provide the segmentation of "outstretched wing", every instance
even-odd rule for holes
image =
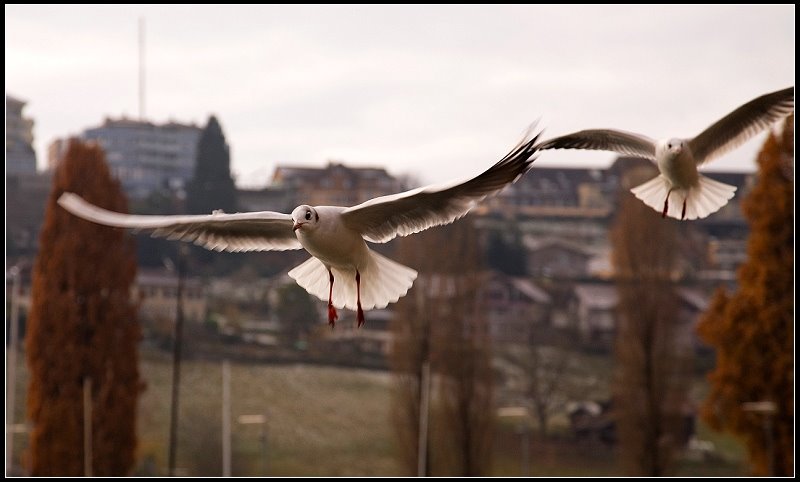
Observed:
[[[292,231],[293,222],[290,215],[268,211],[230,214],[216,213],[209,215],[180,215],[166,216],[130,215],[109,211],[89,203],[76,194],[66,192],[58,199],[58,203],[68,211],[77,216],[96,223],[114,227],[129,228],[138,231],[152,231],[152,236],[191,242],[211,250],[232,252],[300,249],[302,247]]]
[[[450,223],[463,216],[484,198],[499,191],[507,185],[514,182],[529,169],[534,159],[538,134],[531,138],[527,136],[521,143],[493,166],[478,176],[465,182],[453,182],[428,186],[401,193],[379,197],[349,208],[343,211],[341,217],[343,223],[349,228],[359,231],[366,240],[382,244],[398,236],[404,236],[422,231],[431,227]]]
[[[689,144],[697,164],[701,164],[734,149],[778,120],[792,112],[794,108],[794,99],[793,86],[779,91],[763,95],[741,106],[715,123],[690,141]]]
[[[606,129],[590,129],[580,131],[555,138],[542,143],[538,148],[542,150],[549,149],[578,149],[611,151],[623,154],[655,160],[655,141],[643,135],[618,130]]]

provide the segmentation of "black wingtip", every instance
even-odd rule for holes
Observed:
[[[540,150],[538,141],[545,130],[537,130],[538,120],[529,126],[522,140],[502,159],[497,164],[502,164],[516,162],[522,160],[527,166],[536,159],[531,157]]]

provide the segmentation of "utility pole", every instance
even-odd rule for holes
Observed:
[[[423,364],[422,371],[420,397],[420,422],[418,448],[418,476],[422,477],[426,476],[427,466],[427,451],[428,433],[430,386],[430,362],[426,360]]]
[[[179,401],[180,369],[183,325],[184,318],[183,305],[184,278],[186,245],[179,245],[177,259],[177,288],[176,311],[176,319],[174,331],[173,352],[172,377],[172,386],[168,461],[168,476],[175,476],[177,437],[177,431],[179,411]]]
[[[530,477],[530,430],[528,426],[523,424],[518,427],[518,431],[520,435],[521,451],[521,464],[520,471],[522,477]]]
[[[223,477],[231,477],[231,422],[230,418],[231,414],[230,405],[230,364],[228,360],[223,360],[222,369],[223,398],[222,405],[222,444],[223,466]]]
[[[429,415],[430,391],[430,352],[429,348],[430,332],[430,321],[425,310],[426,306],[426,296],[425,285],[422,280],[418,280],[419,286],[416,292],[416,300],[419,316],[425,320],[424,328],[426,333],[423,339],[423,359],[420,376],[419,425],[417,468],[417,477],[423,477],[427,476],[428,466],[428,437]]]

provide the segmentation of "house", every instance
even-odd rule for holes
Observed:
[[[355,318],[349,310],[339,310],[341,318],[336,322],[336,327],[333,331],[325,324],[320,324],[317,330],[317,337],[321,342],[323,349],[334,352],[340,355],[376,355],[382,357],[388,357],[392,349],[393,336],[389,326],[394,314],[390,309],[377,309],[366,312],[367,321],[361,328],[357,328]]]
[[[613,346],[618,320],[618,307],[619,297],[616,285],[612,283],[577,283],[573,289],[573,295],[567,311],[569,315],[556,328],[575,329],[581,342],[590,346],[609,348]],[[708,297],[696,288],[679,287],[676,291],[679,303],[678,307],[675,340],[676,346],[683,347],[687,350],[701,350],[705,347],[696,336],[695,329],[697,322],[708,306]]]
[[[383,168],[362,168],[350,167],[340,163],[330,162],[325,168],[317,168],[286,166],[278,166],[273,174],[272,187],[285,190],[293,195],[293,206],[305,204],[315,206],[322,205],[345,206],[351,206],[379,196],[396,193],[402,191],[402,185],[400,181],[391,175]]]
[[[551,300],[549,295],[528,278],[514,277],[508,276],[498,272],[486,272],[484,276],[481,295],[482,305],[486,314],[489,335],[494,343],[529,343],[534,331],[547,325]]]
[[[587,344],[608,347],[612,346],[614,339],[616,324],[616,310],[618,303],[617,287],[613,284],[581,283],[574,286],[574,297],[570,309],[573,315],[573,324],[571,328],[575,328],[582,342]]]
[[[141,319],[162,320],[175,320],[177,305],[178,278],[174,273],[166,271],[140,270],[136,278],[135,286],[132,290],[132,297],[140,300],[139,315]],[[196,278],[189,278],[184,280],[183,293],[183,311],[185,321],[200,322],[206,319],[207,302],[205,290],[200,280]]]
[[[540,277],[564,279],[575,279],[586,278],[589,273],[589,262],[593,257],[593,253],[577,243],[564,239],[556,238],[542,239],[532,236],[524,236],[523,243],[527,251],[527,261],[528,275],[535,278]]]

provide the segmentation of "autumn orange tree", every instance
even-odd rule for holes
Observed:
[[[716,349],[716,367],[709,375],[711,389],[703,407],[703,416],[714,428],[729,430],[745,440],[754,475],[792,476],[793,472],[794,418],[793,387],[794,383],[793,337],[794,333],[793,274],[793,184],[794,174],[793,115],[786,122],[781,134],[768,137],[758,157],[758,182],[743,203],[743,209],[751,228],[747,246],[748,258],[738,271],[738,290],[730,295],[721,289],[716,293],[709,309],[699,324],[698,330],[703,339]],[[745,402],[769,401],[775,404],[775,413],[760,413],[746,410]]]
[[[90,386],[91,428],[91,473],[96,476],[121,476],[129,473],[134,463],[136,409],[138,396],[143,387],[139,374],[137,347],[140,337],[140,328],[136,319],[136,306],[129,298],[136,271],[134,245],[125,232],[91,223],[75,217],[56,204],[56,200],[65,191],[75,192],[94,204],[116,211],[126,212],[127,204],[118,182],[112,179],[99,146],[72,140],[54,176],[40,239],[40,249],[34,265],[29,322],[26,340],[26,357],[30,373],[27,412],[32,425],[29,456],[31,474],[35,476],[71,476],[88,475],[84,469],[84,386]]]

